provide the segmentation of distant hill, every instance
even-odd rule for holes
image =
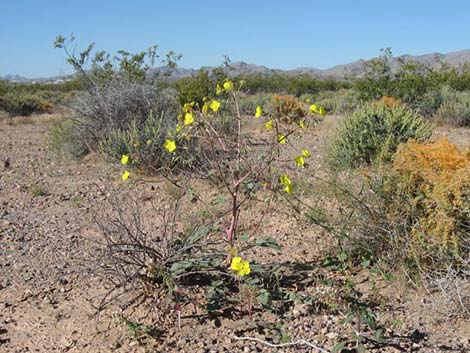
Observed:
[[[300,74],[307,74],[321,78],[344,79],[345,76],[358,77],[364,74],[366,60],[362,59],[350,63],[336,66],[326,69],[319,69],[311,67],[304,67],[288,70],[273,69],[260,65],[249,64],[241,61],[232,63],[226,70],[230,76],[234,76],[242,74],[254,74],[258,73],[267,75],[275,73],[284,73],[293,75]],[[441,62],[447,63],[453,67],[457,67],[467,62],[470,62],[470,49],[444,54],[438,53],[434,53],[415,56],[411,55],[404,55],[392,58],[391,63],[392,69],[398,67],[399,59],[418,62],[431,67],[436,67]],[[47,78],[31,79],[16,75],[7,75],[0,78],[0,79],[7,80],[14,82],[29,82],[33,81],[40,82],[55,82],[70,78],[70,76],[59,76]],[[197,73],[197,69],[179,67],[173,71],[169,79],[174,80],[191,76]],[[166,67],[156,68],[154,72],[165,72]],[[206,66],[201,68],[211,71],[216,67]]]

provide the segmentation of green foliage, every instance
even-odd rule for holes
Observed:
[[[37,95],[26,93],[21,92],[16,90],[8,90],[0,99],[0,108],[8,112],[10,116],[28,116],[34,113],[44,113],[50,111],[52,108],[52,103],[42,98]]]
[[[466,127],[470,126],[470,92],[462,92],[447,90],[447,94],[441,97],[441,102],[442,102],[436,112],[436,117],[438,121],[457,127]]]
[[[342,89],[338,91],[324,91],[319,93],[315,98],[315,102],[320,106],[324,107],[326,111],[332,114],[347,114],[351,113],[363,104],[363,100],[361,99],[359,94],[355,90],[347,89]]]
[[[116,129],[111,131],[100,144],[100,151],[112,161],[116,162],[120,160],[122,155],[130,155],[132,165],[148,172],[157,173],[167,173],[176,168],[183,169],[190,169],[197,160],[198,153],[197,148],[197,144],[193,141],[188,141],[181,137],[177,138],[177,143],[185,147],[177,159],[173,159],[163,147],[165,141],[168,137],[168,133],[174,132],[177,122],[176,117],[170,118],[162,114],[156,115],[150,113],[149,117],[140,126],[136,121],[132,121],[126,129]]]
[[[178,92],[178,98],[181,105],[182,106],[187,103],[196,102],[201,108],[204,103],[204,99],[209,99],[214,97],[216,92],[215,91],[216,84],[214,79],[210,77],[209,73],[205,70],[199,70],[196,76],[192,77],[184,78],[180,80],[176,83],[176,87]]]
[[[354,87],[364,100],[377,100],[384,96],[394,97],[414,108],[419,107],[426,116],[429,110],[438,109],[434,106],[428,108],[427,102],[437,96],[441,87],[447,86],[453,89],[461,91],[470,89],[470,65],[466,64],[456,68],[441,62],[438,67],[430,67],[421,63],[399,59],[392,65],[392,53],[389,48],[383,50],[379,57],[371,60],[365,64],[367,71],[364,77],[354,80]]]
[[[243,114],[252,115],[255,113],[257,106],[266,107],[272,102],[273,95],[268,93],[260,93],[252,95],[248,94],[240,97],[239,104],[240,110]]]
[[[77,159],[83,156],[87,153],[87,147],[80,141],[79,137],[75,136],[76,130],[75,131],[73,121],[69,119],[66,119],[53,123],[49,130],[48,141],[48,147],[55,155],[69,159]]]
[[[364,163],[390,161],[399,144],[412,139],[421,141],[430,137],[432,129],[420,116],[405,106],[391,107],[382,103],[365,105],[346,118],[328,147],[327,162],[330,167],[335,170],[343,170],[350,167],[356,167]]]
[[[341,88],[347,88],[352,85],[348,82],[340,80],[324,79],[320,79],[308,74],[303,74],[289,75],[281,73],[266,74],[258,73],[256,74],[240,75],[235,78],[235,80],[245,80],[244,88],[249,94],[264,93],[284,93],[297,96],[298,97],[304,94],[315,94],[324,90],[337,90]]]

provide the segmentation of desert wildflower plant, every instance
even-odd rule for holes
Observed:
[[[164,282],[180,313],[183,304],[191,301],[191,290],[178,281],[202,270],[208,277],[205,298],[207,311],[217,311],[238,301],[251,317],[256,306],[262,308],[273,307],[273,298],[283,298],[281,294],[274,295],[271,291],[280,291],[280,284],[274,285],[271,278],[279,278],[280,264],[258,264],[249,251],[255,247],[270,247],[280,250],[279,245],[271,238],[264,235],[260,226],[267,212],[262,210],[254,225],[246,226],[244,219],[250,217],[245,210],[248,205],[263,199],[269,204],[276,196],[278,191],[289,197],[295,193],[295,181],[286,173],[280,173],[273,184],[271,173],[277,173],[275,166],[286,147],[296,150],[296,156],[288,161],[288,165],[306,169],[311,152],[303,146],[294,146],[295,136],[312,124],[325,112],[318,108],[312,109],[302,105],[302,114],[293,119],[288,119],[277,111],[271,112],[268,107],[257,106],[250,116],[241,116],[239,98],[243,93],[243,83],[226,79],[215,86],[216,97],[202,98],[202,103],[188,102],[182,105],[177,124],[160,147],[176,164],[181,153],[191,152],[191,146],[197,146],[199,160],[190,174],[210,183],[220,196],[220,211],[214,219],[209,217],[202,237],[191,238],[195,241],[191,248],[191,253],[178,255],[171,263],[162,264],[153,256],[139,262],[144,266],[136,270],[147,274],[143,278],[154,286]],[[135,157],[131,154],[123,154],[120,161],[126,168]],[[171,176],[174,184],[181,188],[185,174]],[[127,168],[122,175],[123,181],[131,177],[131,173]],[[263,138],[252,134],[256,130]],[[202,203],[202,196],[194,199]],[[157,274],[161,279],[155,281]]]

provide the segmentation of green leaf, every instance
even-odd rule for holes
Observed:
[[[343,341],[345,342],[341,342],[335,345],[332,350],[332,353],[339,353],[343,350],[346,345],[347,342]]]
[[[188,269],[194,266],[194,263],[191,261],[179,261],[181,262],[177,262],[173,263],[170,269],[170,273],[171,272],[174,274],[179,274],[183,273]]]
[[[257,246],[273,248],[273,249],[280,250],[281,248],[281,247],[273,238],[269,237],[265,238],[257,239],[255,242],[256,247]]]

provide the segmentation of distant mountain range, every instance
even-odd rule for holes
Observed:
[[[234,62],[226,69],[231,77],[242,74],[256,74],[256,73],[269,75],[275,73],[283,73],[291,75],[303,74],[307,74],[321,78],[344,79],[346,76],[359,77],[365,72],[365,66],[366,60],[361,59],[344,65],[339,65],[326,69],[320,69],[309,67],[302,67],[291,70],[272,69],[265,66],[250,64],[243,62]],[[416,56],[410,55],[404,55],[392,58],[391,63],[392,69],[398,67],[400,58],[406,61],[413,61],[421,63],[431,67],[436,67],[441,62],[446,63],[454,67],[457,67],[467,62],[470,62],[470,49],[444,54],[438,53],[434,53]],[[17,75],[7,75],[0,78],[1,79],[13,82],[61,82],[70,78],[72,76],[58,76],[46,78],[32,79],[27,78]],[[188,77],[197,73],[198,69],[191,69],[179,67],[171,73],[170,80],[176,80],[184,77]],[[167,69],[162,67],[154,69],[157,72],[163,72]],[[207,66],[201,68],[211,71],[216,67]]]

